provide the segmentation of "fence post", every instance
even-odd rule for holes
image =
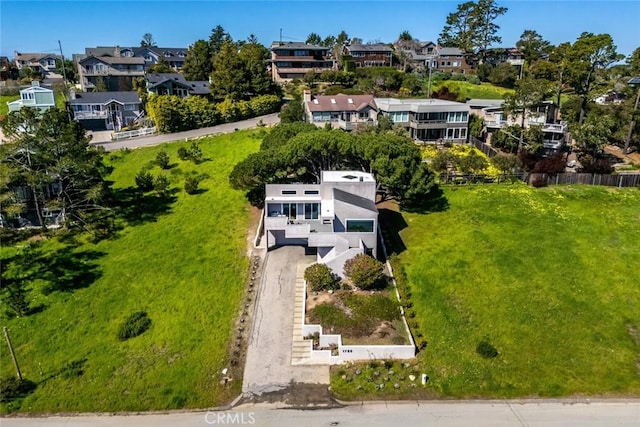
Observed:
[[[619,178],[619,183],[618,187],[621,188],[622,188],[622,175],[620,175]]]

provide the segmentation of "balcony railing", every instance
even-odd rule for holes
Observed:
[[[76,120],[91,119],[100,119],[107,118],[108,116],[108,112],[107,110],[103,110],[101,111],[76,111],[74,112],[74,116]]]

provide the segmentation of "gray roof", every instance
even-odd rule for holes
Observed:
[[[375,101],[380,111],[387,112],[400,112],[409,111],[417,113],[426,112],[469,112],[469,104],[445,100],[435,99],[408,99],[386,98],[375,98]]]
[[[439,54],[440,56],[445,55],[449,55],[453,56],[458,55],[463,55],[463,53],[459,48],[455,47],[441,47],[439,50]]]
[[[193,94],[204,95],[210,94],[209,81],[187,81],[182,73],[146,73],[146,79],[150,85],[150,87],[155,87],[172,80],[177,83],[186,88]]]
[[[366,198],[355,195],[351,193],[346,192],[335,187],[333,190],[334,199],[345,203],[359,207],[366,210],[372,211],[377,213],[378,211],[373,201]]]
[[[374,44],[354,44],[346,47],[350,53],[355,51],[358,52],[364,51],[365,52],[390,52],[394,51],[387,45],[382,43],[378,43]]]
[[[469,99],[466,103],[472,108],[480,108],[496,106],[501,106],[505,100],[501,99]]]
[[[69,101],[71,105],[88,104],[107,104],[113,101],[121,103],[133,104],[141,102],[137,92],[133,91],[114,91],[110,92],[80,92],[75,94],[75,98]]]
[[[89,59],[94,58],[100,61],[104,62],[108,64],[125,64],[144,65],[145,63],[144,58],[138,57],[123,57],[101,56],[95,56],[91,55],[93,56],[88,56],[78,60],[78,62],[84,62]]]

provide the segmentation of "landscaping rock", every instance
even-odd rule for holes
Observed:
[[[413,375],[409,375],[410,382],[411,380],[412,382],[415,381],[416,377]]]

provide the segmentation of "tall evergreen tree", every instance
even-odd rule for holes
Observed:
[[[526,63],[530,65],[535,61],[542,58],[548,54],[551,46],[549,42],[543,39],[541,35],[534,30],[524,30],[516,44],[516,46],[524,55]]]
[[[306,40],[305,43],[313,45],[320,45],[322,42],[320,35],[314,32],[313,32],[308,35]]]
[[[245,68],[242,60],[238,52],[237,45],[231,41],[223,43],[220,50],[215,56],[213,60],[213,70],[211,74],[211,82],[210,86],[211,94],[214,98],[219,99],[229,98],[231,100],[238,100],[244,97],[250,90],[250,82],[246,80]]]
[[[194,44],[189,47],[182,70],[183,74],[187,80],[196,81],[203,81],[208,79],[213,67],[209,52],[209,44],[204,40],[197,40]]]

